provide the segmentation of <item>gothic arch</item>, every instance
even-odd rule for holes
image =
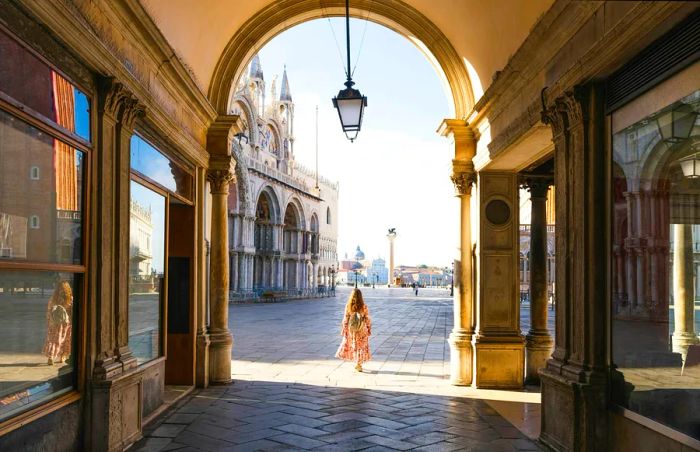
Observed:
[[[298,0],[270,4],[261,10],[240,27],[225,47],[215,67],[208,93],[208,97],[220,115],[227,113],[229,101],[248,63],[258,50],[274,37],[287,29],[304,22],[325,17],[345,15],[345,2],[341,0]],[[407,38],[422,51],[431,62],[442,80],[454,111],[453,118],[466,118],[475,103],[472,86],[466,65],[442,31],[416,9],[399,0],[355,0],[350,11],[351,16],[372,21],[388,28]]]
[[[296,197],[292,196],[288,201],[285,208],[285,217],[288,210],[291,206],[293,208],[296,214],[298,219],[298,223],[297,227],[301,230],[306,230],[306,220],[304,211],[303,206],[300,200]]]
[[[227,114],[232,113],[236,104],[239,105],[248,127],[248,137],[249,143],[258,143],[257,127],[252,127],[257,124],[257,115],[254,108],[252,106],[252,101],[245,95],[236,95],[232,100]]]

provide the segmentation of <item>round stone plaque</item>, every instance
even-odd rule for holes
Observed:
[[[488,221],[494,225],[499,226],[505,224],[509,221],[510,217],[510,208],[506,202],[500,199],[496,199],[488,202],[485,208],[485,215]]]

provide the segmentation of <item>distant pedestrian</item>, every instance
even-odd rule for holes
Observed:
[[[344,316],[341,325],[341,332],[342,340],[335,356],[340,359],[356,362],[355,370],[362,373],[362,364],[370,360],[371,356],[369,348],[369,336],[371,336],[371,319],[369,315],[368,309],[363,299],[362,292],[358,289],[353,289],[348,299],[344,312]]]
[[[415,292],[415,296],[419,295],[418,294],[418,287],[416,283],[413,283],[412,286]]]

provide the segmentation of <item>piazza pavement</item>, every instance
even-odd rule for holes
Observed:
[[[539,432],[539,388],[527,388],[522,391],[492,391],[449,385],[449,347],[446,341],[453,324],[452,300],[445,289],[421,289],[417,297],[410,289],[362,288],[373,322],[370,344],[373,357],[359,374],[353,364],[333,358],[340,341],[340,323],[349,288],[339,288],[334,298],[251,304],[230,305],[230,325],[234,338],[232,365],[233,384],[194,391],[173,405],[144,431],[144,438],[132,448],[139,451],[267,451],[290,450],[372,451],[399,450],[432,451],[499,451],[546,450],[534,440]],[[523,331],[528,329],[527,305],[521,308]]]

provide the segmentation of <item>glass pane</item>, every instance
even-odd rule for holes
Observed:
[[[14,99],[88,141],[90,140],[90,108],[89,101],[86,95],[12,38],[6,34],[0,31],[0,90]]]
[[[51,137],[28,124],[0,110],[0,260],[20,260],[72,264],[80,264],[82,260],[82,228],[84,157],[83,153],[68,145]]]
[[[73,339],[77,336],[77,314],[80,301],[80,276],[66,273],[46,272],[28,272],[0,271],[0,421],[65,392],[73,388],[75,379],[75,343]]]
[[[137,135],[133,135],[130,142],[131,154],[131,168],[146,177],[156,182],[165,188],[188,199],[192,200],[192,176],[166,157],[150,144]]]
[[[619,373],[614,395],[617,403],[645,416],[700,440],[700,316],[696,314],[700,306],[700,179],[700,150],[700,86],[680,98],[661,89],[649,96],[645,112],[640,110],[641,102],[613,117],[613,280],[613,320],[612,325],[613,359]]]
[[[129,285],[129,345],[139,364],[161,356],[161,314],[165,257],[165,197],[133,181],[131,181]]]

